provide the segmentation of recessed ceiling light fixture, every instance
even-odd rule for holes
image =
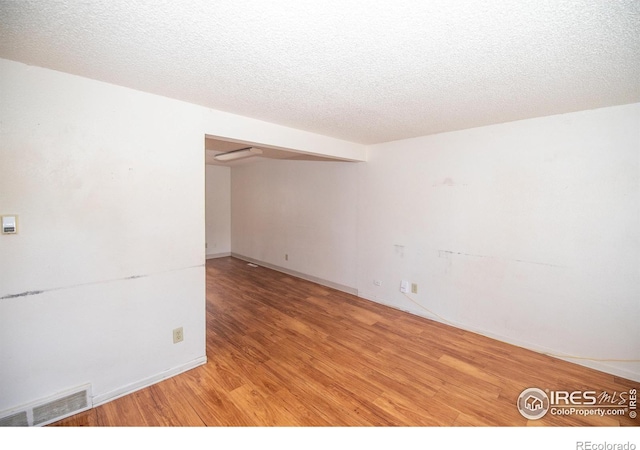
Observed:
[[[214,156],[214,159],[218,161],[229,161],[249,157],[258,155],[262,154],[262,150],[257,148],[251,147],[240,149],[218,154]]]

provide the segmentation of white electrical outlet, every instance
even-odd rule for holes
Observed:
[[[409,282],[406,280],[402,280],[401,283],[400,287],[400,291],[403,293],[408,293],[409,291]]]
[[[183,341],[184,337],[183,332],[183,327],[180,327],[173,330],[173,343],[175,344]]]
[[[373,282],[375,286],[382,286],[382,281],[380,280],[374,280]]]

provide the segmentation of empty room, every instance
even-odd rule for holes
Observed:
[[[0,424],[5,426],[190,427],[619,427],[638,426],[636,395],[640,377],[640,1],[474,2],[448,1],[243,2],[194,0],[184,3],[145,1],[0,1]]]

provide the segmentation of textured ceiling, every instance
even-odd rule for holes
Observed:
[[[360,143],[375,143],[520,119],[640,101],[640,0],[517,0],[466,1],[458,0],[409,1],[405,0],[248,0],[136,0],[64,0],[14,1],[0,0],[0,57],[92,78],[255,118]]]

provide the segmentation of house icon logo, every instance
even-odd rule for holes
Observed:
[[[549,409],[549,399],[546,393],[540,389],[536,388],[528,388],[523,391],[518,398],[517,403],[518,409],[522,416],[530,420],[535,420],[543,418]]]

